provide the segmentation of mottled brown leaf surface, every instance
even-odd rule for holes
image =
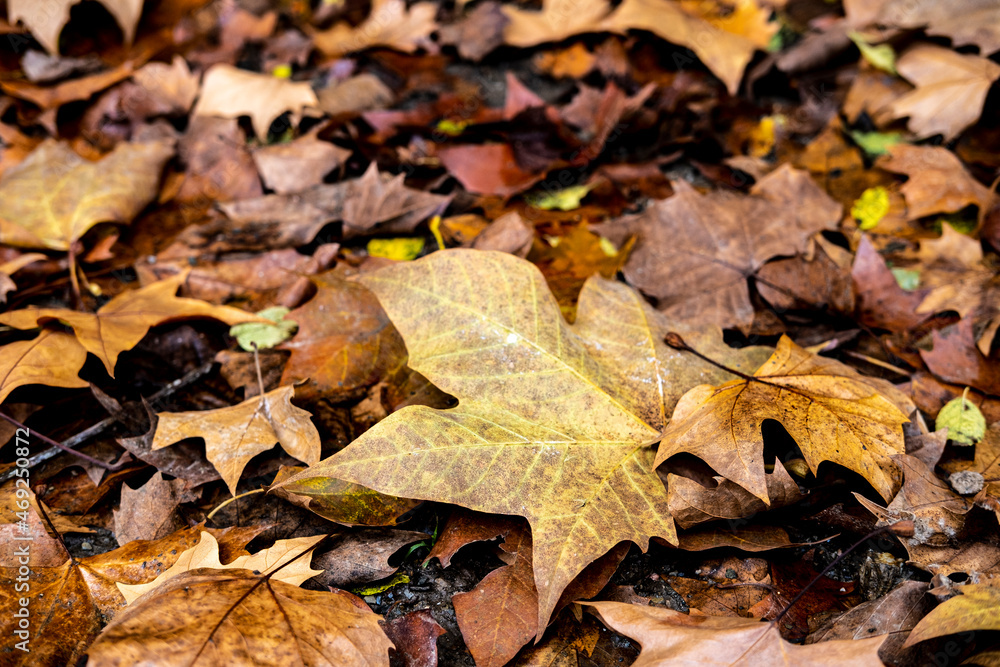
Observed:
[[[157,194],[162,166],[174,153],[173,144],[164,141],[123,144],[99,161],[91,162],[79,156],[65,143],[49,140],[44,142],[21,163],[5,172],[0,180],[0,234],[5,244],[66,250],[90,228],[100,222],[129,223]]]
[[[826,642],[820,645],[801,646],[785,642],[771,624],[748,619],[690,616],[670,610],[611,602],[594,602],[586,604],[595,609],[603,621],[612,628],[637,640],[643,648],[633,667],[651,667],[662,664],[693,665],[713,664],[746,667],[785,665],[821,667],[832,663],[881,666],[877,651],[886,638],[878,637],[855,641],[843,640]]]
[[[736,379],[717,387],[706,385],[694,388],[681,399],[666,430],[656,458],[657,464],[676,453],[686,451],[696,454],[724,476],[766,502],[769,498],[763,466],[761,424],[766,419],[773,419],[782,424],[798,445],[811,469],[815,472],[823,460],[837,463],[863,475],[884,498],[892,498],[901,481],[899,472],[890,457],[905,452],[901,424],[908,421],[904,413],[881,392],[885,388],[839,362],[810,354],[783,336],[773,356],[752,376],[760,381]]]
[[[265,655],[276,664],[367,666],[388,665],[389,641],[378,625],[379,618],[350,593],[309,591],[278,581],[264,579],[247,570],[224,570],[200,569],[182,574],[139,599],[105,628],[88,652],[92,664],[100,666],[141,664],[144,660],[166,665],[248,664]]]
[[[701,194],[685,183],[675,183],[676,195],[655,204],[629,226],[640,237],[623,270],[629,282],[658,301],[658,306],[672,318],[692,325],[745,326],[751,323],[753,311],[747,279],[776,255],[793,255],[805,248],[806,241],[813,233],[834,227],[840,216],[840,207],[804,173],[785,166],[756,183],[750,196],[741,196],[724,190]]]

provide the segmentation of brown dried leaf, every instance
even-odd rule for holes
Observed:
[[[611,602],[591,602],[585,604],[595,609],[600,617],[609,627],[638,641],[642,646],[642,652],[632,667],[652,667],[665,664],[698,665],[708,662],[719,665],[747,667],[785,665],[799,667],[824,667],[830,663],[881,666],[877,653],[886,637],[878,637],[855,641],[833,641],[811,646],[801,646],[785,642],[771,624],[735,617],[690,616],[672,610]]]
[[[266,74],[254,73],[225,64],[216,64],[205,73],[200,96],[192,112],[193,116],[218,116],[226,118],[250,117],[256,134],[260,138],[266,138],[272,122],[285,112],[290,110],[294,125],[298,122],[304,108],[318,108],[318,100],[308,82],[295,82]]]
[[[5,400],[11,391],[20,386],[32,384],[44,384],[50,386],[70,388],[87,387],[88,383],[80,378],[77,374],[86,361],[87,351],[78,341],[75,336],[55,330],[44,330],[34,339],[12,342],[0,348],[0,401]]]
[[[907,218],[913,220],[937,213],[958,211],[970,205],[975,205],[982,211],[988,210],[995,197],[990,190],[973,177],[954,153],[942,147],[934,146],[917,146],[902,143],[889,147],[889,155],[879,160],[878,166],[886,170],[907,175],[909,180],[900,188],[907,204]]]
[[[212,410],[171,413],[159,413],[152,449],[157,450],[187,438],[204,438],[206,445],[206,456],[214,465],[233,494],[245,466],[255,456],[279,443],[291,455],[309,464],[319,461],[321,446],[319,434],[306,411],[296,407],[291,402],[295,387],[285,386],[233,406]]]
[[[329,542],[330,548],[314,557],[314,566],[323,570],[315,579],[322,585],[340,587],[357,586],[392,575],[399,568],[389,565],[389,559],[399,550],[409,544],[426,540],[430,536],[425,533],[393,529],[364,529],[336,535]]]
[[[253,152],[254,161],[266,186],[278,194],[284,195],[299,192],[321,184],[325,176],[343,163],[345,159],[351,155],[352,151],[318,139],[313,133],[286,143],[280,143],[262,147]]]
[[[316,33],[313,38],[315,46],[327,56],[336,57],[378,46],[383,46],[410,53],[430,44],[429,36],[438,26],[435,20],[438,7],[434,2],[418,2],[408,7],[403,0],[373,0],[370,13],[366,20],[356,27],[342,22],[325,31]]]
[[[411,612],[390,621],[381,623],[383,630],[395,646],[394,653],[402,660],[402,667],[438,667],[437,637],[447,633],[433,618],[429,610],[423,610]]]
[[[988,91],[1000,75],[1000,65],[982,56],[960,54],[950,49],[928,44],[918,44],[905,52],[895,64],[900,74],[916,86],[915,90],[902,96],[890,105],[895,118],[909,117],[908,128],[922,139],[941,133],[948,142],[975,122],[981,115]]]
[[[295,195],[273,195],[226,204],[221,206],[238,233],[252,233],[256,225],[281,231],[281,237],[287,237],[291,241],[281,241],[281,245],[302,245],[310,242],[324,225],[338,220],[344,223],[343,236],[347,239],[372,233],[409,233],[420,222],[443,210],[451,200],[450,196],[438,195],[405,187],[403,175],[391,176],[379,173],[376,163],[372,163],[361,178],[330,185],[320,185]]]
[[[157,195],[162,167],[175,151],[173,145],[164,141],[145,143],[122,143],[100,161],[93,162],[83,159],[64,142],[46,140],[18,165],[7,170],[0,181],[0,231],[6,244],[31,247],[43,247],[65,251],[95,224],[103,222],[128,223]]]
[[[224,306],[216,306],[196,299],[177,297],[176,292],[188,277],[182,273],[139,289],[124,292],[109,301],[94,314],[65,309],[29,307],[0,315],[0,323],[19,329],[30,329],[53,320],[65,323],[73,328],[76,339],[83,348],[100,359],[109,374],[113,377],[116,363],[120,354],[137,345],[152,327],[173,320],[193,318],[214,318],[230,324],[261,321],[258,317],[235,308]]]
[[[173,665],[249,664],[265,655],[277,664],[325,664],[364,667],[388,664],[388,651],[392,646],[378,625],[379,617],[357,598],[343,591],[319,592],[301,589],[281,581],[266,580],[246,570],[223,570],[199,569],[179,575],[137,601],[107,626],[89,650],[90,662],[96,667],[168,660]]]
[[[762,381],[734,380],[720,386],[702,385],[689,391],[678,404],[665,431],[655,460],[657,465],[678,452],[694,453],[718,472],[767,503],[768,497],[762,454],[763,443],[760,428],[766,418],[780,422],[796,442],[814,474],[822,460],[835,462],[863,475],[884,498],[891,498],[900,484],[900,474],[890,456],[905,452],[901,424],[909,420],[896,404],[904,401],[894,390],[886,397],[892,386],[864,376],[840,362],[810,354],[783,335],[773,356],[753,375]]]
[[[182,500],[182,494],[188,485],[182,480],[166,481],[161,473],[157,472],[143,487],[134,490],[123,484],[121,491],[120,510],[113,511],[114,523],[114,534],[119,544],[123,545],[136,540],[154,540],[165,536],[180,527],[180,520],[175,514],[175,510]]]
[[[57,0],[53,2],[39,3],[32,0],[9,0],[7,4],[8,19],[12,24],[20,21],[31,31],[33,36],[51,53],[55,54],[59,52],[58,44],[61,31],[70,18],[70,9],[80,0]],[[98,0],[115,19],[121,28],[127,43],[131,43],[135,35],[136,28],[142,13],[143,0]]]
[[[769,509],[775,509],[793,504],[803,497],[798,486],[781,463],[776,461],[773,472],[766,475],[766,487],[769,500],[767,504],[734,482],[721,477],[716,477],[717,487],[708,488],[689,478],[672,474],[667,474],[668,502],[672,516],[680,527],[688,528],[701,523],[718,520],[738,520]]]
[[[303,397],[344,396],[378,382],[406,364],[406,347],[373,293],[361,284],[342,280],[330,272],[311,278],[318,289],[317,294],[306,304],[290,312],[286,317],[298,323],[299,329],[295,336],[280,347],[292,352],[281,380],[286,383],[308,380],[300,390]]]
[[[757,183],[749,197],[718,190],[703,196],[684,182],[674,182],[676,194],[671,198],[658,202],[629,224],[638,234],[639,240],[624,268],[626,278],[643,292],[659,299],[659,308],[673,318],[695,326],[702,324],[746,327],[753,321],[753,312],[747,279],[775,255],[792,255],[805,250],[808,237],[821,230],[835,228],[840,218],[840,207],[803,172],[783,166]]]

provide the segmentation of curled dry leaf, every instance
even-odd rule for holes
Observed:
[[[987,584],[966,584],[959,589],[961,594],[947,600],[922,619],[911,632],[905,644],[908,647],[929,639],[955,634],[980,630],[1000,630],[1000,616],[996,612],[1000,599],[1000,587]]]
[[[438,252],[416,261],[394,265],[360,278],[376,294],[408,346],[411,367],[460,400],[459,407],[447,411],[414,406],[392,413],[339,453],[290,479],[331,478],[355,482],[391,495],[456,503],[483,512],[524,516],[532,526],[534,575],[539,594],[538,627],[544,627],[564,588],[588,564],[625,539],[645,547],[652,535],[675,539],[663,484],[652,470],[653,452],[649,449],[686,380],[704,371],[661,342],[668,324],[633,291],[619,283],[592,278],[582,288],[576,326],[566,324],[539,271],[529,263],[507,254],[456,249]],[[745,358],[743,353],[730,351],[726,358]]]
[[[772,357],[754,374],[755,380],[733,380],[720,386],[701,385],[689,391],[680,401],[665,432],[656,457],[656,465],[678,452],[690,452],[703,459],[718,472],[767,503],[769,497],[763,465],[761,423],[769,418],[780,422],[796,442],[813,473],[822,461],[831,461],[861,474],[885,499],[891,498],[899,487],[901,475],[890,457],[905,451],[901,425],[909,420],[896,404],[906,400],[892,394],[893,401],[885,395],[892,386],[864,376],[840,362],[812,355],[783,335]]]
[[[174,153],[172,142],[122,143],[96,163],[82,158],[65,143],[50,139],[42,143],[21,163],[5,171],[0,182],[0,235],[6,244],[28,247],[42,247],[65,251],[95,224],[103,222],[129,223],[158,193],[161,170]]]
[[[233,406],[212,410],[175,413],[165,412],[159,414],[152,450],[161,449],[186,438],[204,438],[206,445],[206,455],[219,472],[233,495],[245,465],[255,456],[279,443],[291,455],[307,463],[313,464],[319,460],[321,446],[319,434],[312,422],[310,413],[295,406],[291,402],[295,387],[284,386]]]
[[[276,664],[341,665],[348,667],[389,666],[388,652],[392,645],[378,625],[379,618],[358,598],[344,591],[324,592],[304,590],[287,583],[264,578],[246,570],[199,569],[179,575],[138,599],[108,625],[87,652],[94,667],[142,664],[147,661],[170,667],[252,663],[265,656]]]
[[[180,554],[171,567],[149,582],[133,585],[118,583],[117,586],[129,605],[143,594],[153,590],[183,573],[202,568],[219,569],[238,569],[251,570],[258,574],[267,575],[273,572],[272,579],[298,586],[323,571],[310,568],[310,558],[301,556],[323,539],[323,535],[280,540],[271,547],[252,555],[243,555],[225,564],[220,561],[220,545],[211,533],[202,531],[198,544]]]
[[[920,139],[941,133],[948,142],[980,118],[989,88],[1000,76],[1000,65],[982,56],[960,54],[950,49],[928,44],[918,44],[905,52],[895,64],[900,74],[916,86],[915,90],[902,96],[890,105],[895,118],[909,117],[908,126]]]
[[[93,314],[66,309],[29,307],[0,314],[0,323],[19,329],[30,329],[51,321],[58,321],[72,327],[77,343],[85,351],[95,355],[113,378],[118,355],[139,343],[151,327],[173,320],[193,318],[214,318],[231,325],[243,322],[267,321],[235,308],[213,305],[200,300],[176,296],[176,292],[186,279],[186,273],[181,273],[142,288],[125,292],[113,298]],[[63,350],[69,345],[61,339],[52,339],[51,335],[44,340],[49,345],[54,345],[56,340]],[[0,349],[0,359],[12,353],[11,344]],[[54,367],[60,368],[78,357],[78,352]],[[36,342],[50,332],[43,330]],[[73,367],[78,371],[83,362]]]
[[[874,25],[912,29],[923,28],[929,34],[949,37],[955,47],[976,43],[985,56],[1000,50],[1000,6],[992,0],[957,0],[947,3],[926,2],[914,3],[909,0],[845,0],[843,5],[850,24],[859,28]]]
[[[653,667],[659,665],[703,665],[707,663],[736,667],[749,667],[785,665],[799,667],[824,667],[833,663],[881,667],[878,651],[886,637],[877,637],[855,641],[843,640],[825,642],[819,645],[801,646],[785,642],[772,624],[736,617],[689,616],[672,610],[613,602],[590,602],[585,605],[594,608],[603,622],[611,628],[636,640],[642,645],[642,652],[632,667]]]
[[[254,73],[225,64],[216,64],[205,73],[200,97],[192,112],[194,116],[204,115],[234,118],[245,115],[250,117],[256,134],[260,138],[266,138],[272,122],[285,112],[290,111],[296,124],[304,108],[318,108],[318,100],[308,82],[295,82],[266,74]]]
[[[769,502],[765,503],[738,484],[723,477],[715,477],[717,484],[714,488],[708,488],[689,478],[673,474],[667,474],[668,504],[673,517],[679,526],[686,529],[701,523],[718,520],[734,520],[752,516],[760,512],[793,504],[803,497],[798,486],[781,463],[776,461],[773,472],[766,475],[766,486]]]
[[[373,0],[371,11],[366,20],[356,27],[342,22],[325,31],[313,35],[314,45],[327,56],[336,57],[377,46],[384,46],[409,53],[430,44],[429,35],[438,28],[435,18],[439,6],[430,2],[418,2],[408,7],[404,0]]]
[[[60,33],[70,18],[70,10],[80,0],[57,0],[41,3],[31,0],[9,0],[7,4],[8,19],[12,24],[21,21],[38,41],[49,53],[58,54]],[[121,28],[127,44],[133,40],[145,0],[98,0],[115,19]]]

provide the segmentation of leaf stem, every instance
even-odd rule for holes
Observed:
[[[244,497],[264,492],[265,488],[257,488],[234,496],[226,500],[213,509],[206,517],[206,521],[212,519],[214,515],[229,504]]]
[[[755,382],[783,390],[787,390],[788,388],[762,379],[758,377],[747,374],[718,362],[689,346],[679,334],[671,331],[666,334],[664,338],[665,344],[674,349],[691,353],[706,362],[724,371],[741,378],[749,382]]]

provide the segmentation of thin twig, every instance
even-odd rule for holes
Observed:
[[[82,452],[77,451],[68,447],[61,443],[52,439],[36,430],[34,434],[37,438],[50,445],[84,460],[92,464],[110,471],[119,470],[124,464],[112,464],[102,461]],[[0,411],[0,417],[20,429],[31,432],[29,428],[16,419]]]
[[[211,371],[215,362],[210,361],[171,382],[147,399],[152,405],[172,394],[181,388],[193,383]],[[93,437],[98,435],[118,421],[116,417],[108,417],[94,425],[68,438],[61,443],[63,448],[73,449]],[[50,448],[31,457],[27,467],[32,468],[53,458],[62,452],[62,448]],[[0,483],[6,482],[15,476],[16,468],[0,473]]]

